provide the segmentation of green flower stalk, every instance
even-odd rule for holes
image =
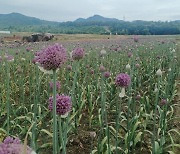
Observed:
[[[67,129],[68,121],[65,119],[67,118],[70,111],[71,111],[72,105],[71,98],[68,96],[62,95],[58,95],[54,96],[49,98],[49,106],[48,106],[50,110],[54,112],[54,108],[56,109],[55,112],[56,114],[60,115],[59,120],[59,125],[60,141],[60,145],[62,146],[63,154],[67,153],[66,152],[67,135]],[[55,104],[54,101],[57,102]],[[54,97],[55,97],[55,101],[54,98]],[[57,128],[56,126],[55,128]]]
[[[106,101],[106,98],[105,93],[106,89],[105,91],[104,81],[104,77],[105,78],[102,72],[101,74],[101,122],[102,126],[101,124],[101,129],[104,130],[104,124],[105,124],[105,135],[107,138],[107,144],[108,154],[109,154],[111,153],[110,140],[109,128],[108,123],[107,116],[106,103],[105,105]],[[101,132],[103,135],[104,133],[103,131],[102,131]]]
[[[33,108],[34,116],[34,124],[32,128],[32,147],[35,151],[37,147],[36,148],[37,145],[37,141],[36,143],[37,139],[37,134],[36,130],[37,120],[37,111],[38,105],[37,107],[38,100],[37,95],[36,96],[34,93],[34,104]],[[36,77],[35,82],[38,86],[39,73],[35,71],[37,71],[37,69],[36,67],[34,73]],[[34,90],[36,93],[36,95],[38,92],[38,90],[36,86],[34,86]]]
[[[74,70],[75,68],[75,73],[73,79],[73,84],[71,93],[72,101],[72,102],[76,103],[73,105],[75,106],[75,110],[78,111],[77,114],[75,116],[75,131],[77,131],[78,123],[78,112],[79,112],[78,109],[78,105],[75,100],[75,91],[77,80],[77,76],[79,71],[80,61],[85,55],[85,52],[83,48],[75,48],[70,54],[71,57],[74,61],[77,61],[77,63],[75,62],[75,65]]]
[[[57,124],[56,107],[56,73],[61,66],[65,63],[67,59],[67,55],[66,50],[62,45],[56,44],[55,45],[49,46],[46,48],[36,53],[34,60],[34,63],[36,63],[39,65],[39,69],[45,73],[49,74],[53,74],[53,154],[58,154],[58,150],[57,152],[58,146],[58,141],[57,128]]]
[[[56,72],[54,69],[53,74],[53,154],[57,154],[57,153],[58,143],[57,145],[58,141],[57,128],[57,124],[56,109]]]
[[[72,103],[73,101],[75,103],[74,106],[77,112],[78,106],[77,102],[76,104],[75,95],[75,90],[77,81],[77,77],[79,68],[79,63],[81,62],[77,61],[77,64],[75,61],[75,66],[74,70],[75,68],[75,73],[73,77],[73,82],[71,94],[72,99]],[[77,131],[78,123],[78,116],[76,113],[75,118],[75,131]]]
[[[117,75],[115,81],[116,86],[120,86],[122,89],[121,88],[121,93],[119,95],[120,99],[120,103],[118,103],[120,104],[116,103],[116,154],[118,154],[118,137],[119,127],[120,123],[119,125],[120,117],[120,112],[121,104],[121,100],[125,95],[125,88],[129,86],[131,82],[131,79],[129,75],[125,73],[121,73]]]
[[[7,61],[6,65],[7,77],[6,87],[7,85],[7,91],[6,98],[7,96],[6,100],[7,98],[6,102],[7,116],[7,134],[9,137],[10,131],[10,67]]]
[[[158,77],[157,88],[156,86],[154,91],[155,93],[155,101],[154,112],[153,127],[153,137],[152,142],[153,140],[152,146],[153,144],[152,154],[155,154],[156,151],[155,150],[157,136],[156,131],[156,123],[157,111],[157,107],[159,99],[159,95],[160,85],[160,80],[162,76],[162,72],[159,68],[156,73],[156,74]]]

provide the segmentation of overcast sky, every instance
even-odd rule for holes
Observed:
[[[80,17],[86,18],[95,14],[101,15],[105,17],[115,18],[119,19],[123,19],[123,15],[127,21],[138,20],[152,20],[156,21],[158,20],[167,21],[176,20],[180,20],[180,0],[0,0],[0,14],[5,14],[13,12],[17,12],[26,15],[36,17],[42,19],[53,21],[72,21]]]

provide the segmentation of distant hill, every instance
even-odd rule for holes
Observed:
[[[24,26],[29,25],[27,26],[32,25],[49,25],[56,24],[59,22],[54,22],[42,20],[37,18],[33,17],[26,16],[19,13],[12,13],[8,14],[0,14],[0,26]]]
[[[76,34],[78,33],[83,34],[81,33],[90,34],[108,34],[111,32],[112,34],[129,35],[171,35],[180,34],[180,20],[173,21],[169,22],[165,22],[159,21],[158,22],[152,21],[148,21],[136,20],[131,22],[127,21],[119,20],[115,18],[107,18],[99,15],[95,15],[85,19],[83,18],[79,18],[74,21],[62,22],[58,22],[42,20],[37,18],[33,17],[26,16],[19,13],[11,13],[9,14],[0,14],[0,31],[6,30],[14,32],[44,32],[57,33]]]
[[[115,18],[106,18],[102,16],[98,15],[95,15],[86,19],[82,18],[79,18],[73,22],[93,22],[91,21],[100,22],[116,22],[121,21]]]

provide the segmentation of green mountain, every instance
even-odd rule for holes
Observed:
[[[86,19],[82,18],[78,18],[78,19],[74,21],[76,22],[116,22],[121,21],[115,18],[106,18],[102,16],[98,15],[95,15]]]
[[[33,26],[36,25],[49,25],[56,24],[59,22],[54,22],[42,20],[38,19],[38,18],[26,16],[19,13],[11,13],[9,14],[0,14],[0,26],[5,26],[3,27],[12,26],[24,26],[29,25],[27,26],[31,25]]]
[[[169,22],[164,22],[160,21],[156,22],[152,21],[148,21],[136,20],[131,22],[127,21],[119,20],[115,18],[109,18],[103,17],[99,15],[95,15],[86,19],[82,18],[78,18],[78,19],[74,21],[62,22],[58,22],[42,20],[37,18],[33,17],[26,16],[19,13],[11,13],[9,14],[0,14],[0,30],[7,30],[17,32],[44,32],[57,33],[76,34],[78,33],[83,34],[81,33],[90,34],[108,34],[111,32],[112,34],[131,35],[161,35],[180,34],[180,20],[173,21]]]

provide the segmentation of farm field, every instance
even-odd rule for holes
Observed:
[[[180,150],[179,114],[180,92],[180,36],[126,36],[114,35],[110,36],[106,35],[68,35],[65,34],[61,35],[55,35],[54,41],[44,42],[35,42],[31,43],[23,42],[14,42],[8,41],[0,44],[0,144],[7,136],[14,138],[18,137],[24,145],[25,153],[32,153],[32,150],[39,154],[50,154],[54,152],[60,154],[77,154],[151,154],[178,154]],[[26,34],[16,33],[15,35],[20,37]],[[26,144],[30,147],[26,149]]]

